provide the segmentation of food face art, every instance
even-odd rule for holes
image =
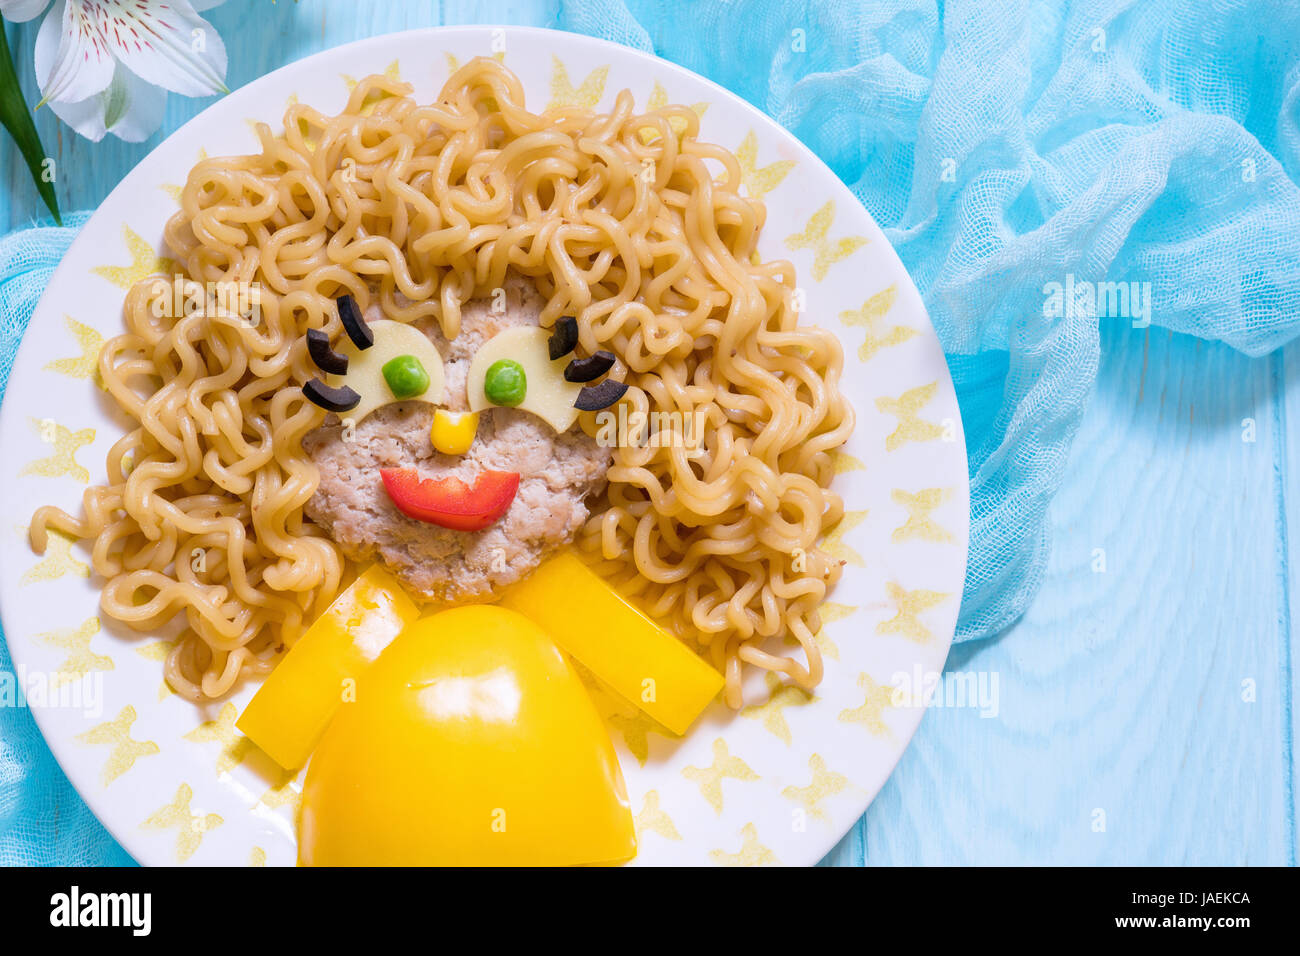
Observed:
[[[530,572],[553,549],[570,541],[587,514],[585,499],[602,487],[609,454],[575,428],[580,411],[610,407],[622,397],[628,386],[608,376],[616,363],[613,353],[602,349],[587,357],[577,357],[578,327],[574,317],[562,317],[548,330],[532,322],[533,289],[516,277],[491,306],[467,308],[459,335],[448,341],[439,329],[363,315],[351,294],[335,300],[342,332],[333,343],[323,330],[311,330],[306,338],[308,355],[321,374],[303,385],[304,396],[339,418],[339,429],[326,445],[307,444],[315,458],[328,457],[349,489],[365,488],[365,500],[334,509],[329,481],[313,500],[325,524],[353,527],[357,541],[349,556],[360,561],[378,554],[422,597],[435,600],[475,599]],[[488,560],[484,574],[456,589],[423,584],[415,567],[430,541],[450,563],[458,550],[473,565]],[[385,428],[416,415],[428,421],[421,444],[410,457],[388,453],[372,461],[367,450],[404,427]],[[509,554],[503,541],[484,546],[474,535],[494,541],[502,535],[490,531],[505,519],[531,478],[533,501],[521,502],[504,533],[531,546]],[[411,544],[412,561],[390,560],[389,534]],[[549,506],[535,497],[538,482],[568,500]],[[566,448],[575,448],[582,463],[575,473],[563,466]],[[513,419],[512,441],[503,441],[497,430]],[[362,451],[356,462],[345,459],[350,444]],[[554,525],[546,519],[559,513],[562,522]],[[491,463],[478,453],[491,449]]]
[[[717,695],[739,710],[746,667],[810,691],[822,680],[819,607],[839,577],[840,561],[820,543],[845,511],[832,487],[836,452],[853,430],[853,409],[839,388],[843,349],[831,333],[800,323],[794,267],[758,255],[766,207],[744,191],[739,158],[698,138],[698,114],[683,105],[637,114],[626,90],[606,114],[567,106],[529,113],[518,77],[482,56],[456,71],[433,103],[417,103],[409,86],[378,75],[360,81],[336,117],[293,103],[280,134],[259,125],[259,152],[200,161],[163,236],[189,279],[254,284],[263,292],[256,326],[216,308],[159,315],[148,278],[127,294],[124,333],[106,342],[99,364],[104,389],[135,424],[109,451],[106,482],[85,491],[81,517],[47,505],[32,516],[31,543],[41,552],[52,530],[91,543],[103,615],[147,635],[183,619],[166,666],[168,684],[196,702],[224,697],[249,673],[265,678],[236,726],[288,771],[309,762],[300,821],[302,862],[617,862],[635,853],[635,826],[610,740],[567,657],[670,733],[685,733]],[[577,420],[618,403],[655,425],[655,435],[597,440]],[[507,805],[513,822],[499,831],[483,826]],[[427,603],[476,605],[428,613]]]

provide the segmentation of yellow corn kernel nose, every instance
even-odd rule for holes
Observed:
[[[479,414],[474,412],[457,413],[436,409],[431,430],[431,440],[434,447],[440,453],[451,455],[461,455],[468,451],[474,440],[479,420]]]

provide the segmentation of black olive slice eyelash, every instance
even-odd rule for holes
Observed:
[[[578,342],[578,325],[575,317],[565,316],[556,320],[552,334],[548,340],[548,349],[550,358],[554,361],[574,351]]]
[[[308,353],[314,364],[323,371],[330,374],[341,375],[346,374],[349,362],[347,356],[333,350],[331,346],[329,336],[320,329],[310,329],[306,332]]]
[[[342,413],[356,407],[360,403],[361,397],[356,391],[346,385],[335,388],[325,384],[318,379],[311,379],[302,388],[303,396],[328,412]]]
[[[596,386],[588,386],[581,389],[574,403],[574,407],[582,411],[594,411],[606,408],[618,402],[626,392],[628,387],[625,383],[610,379],[606,379]]]
[[[344,295],[335,300],[341,323],[348,337],[359,350],[369,349],[374,343],[374,334],[363,317],[355,300],[351,295]]]
[[[586,358],[576,358],[569,362],[563,373],[565,380],[574,383],[583,383],[592,381],[608,372],[614,366],[615,358],[613,353],[605,350],[601,350]]]

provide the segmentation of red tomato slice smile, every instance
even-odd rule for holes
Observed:
[[[496,471],[483,471],[470,486],[460,478],[425,479],[413,468],[381,468],[381,476],[388,495],[398,509],[408,517],[453,530],[478,531],[488,527],[501,518],[515,497],[520,481],[519,473]]]

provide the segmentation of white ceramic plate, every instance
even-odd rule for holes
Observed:
[[[11,653],[44,736],[71,781],[109,830],[138,861],[148,864],[291,864],[295,859],[294,815],[301,780],[281,780],[267,759],[234,731],[233,720],[254,689],[246,686],[234,700],[199,707],[167,692],[160,674],[168,633],[141,639],[98,617],[98,583],[88,572],[85,552],[57,539],[43,559],[31,553],[24,532],[33,510],[50,502],[76,512],[86,483],[104,480],[104,455],[122,432],[92,377],[101,339],[119,333],[124,292],[137,277],[159,269],[164,221],[175,211],[177,189],[198,157],[254,151],[253,120],[281,127],[284,107],[295,96],[330,114],[343,106],[353,77],[387,71],[411,83],[422,102],[434,97],[456,62],[497,51],[520,77],[534,110],[558,100],[608,108],[618,90],[630,88],[641,108],[683,101],[702,113],[702,138],[726,145],[742,159],[747,189],[768,203],[762,255],[791,259],[798,269],[809,320],[835,330],[846,348],[845,388],[858,412],[858,428],[841,455],[835,484],[849,513],[829,537],[829,549],[848,563],[824,616],[825,678],[814,697],[756,679],[749,689],[756,704],[735,715],[716,703],[684,740],[669,740],[630,711],[611,719],[640,835],[639,864],[814,864],[851,828],[887,778],[921,719],[924,705],[907,693],[942,669],[953,633],[964,578],[968,525],[968,482],[961,418],[942,352],[915,287],[880,230],[844,185],[791,134],[726,90],[669,63],[595,39],[536,29],[467,27],[423,30],[369,39],[318,54],[273,72],[223,98],[165,141],[124,179],[87,223],[53,277],[20,349],[0,415],[0,607]]]

